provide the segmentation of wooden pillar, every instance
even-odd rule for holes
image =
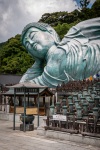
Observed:
[[[36,100],[36,96],[34,96],[35,107],[36,105],[37,107],[36,102],[37,104]]]
[[[43,96],[43,106],[45,106],[45,96]]]
[[[29,106],[29,91],[28,93],[28,108]]]
[[[19,96],[19,106],[22,106],[22,96]]]
[[[38,101],[37,99],[38,103],[38,120],[37,125],[39,128],[39,92],[38,94]]]
[[[15,103],[16,99],[16,90],[14,88],[14,108],[13,121],[13,130],[15,130],[15,119],[16,107]]]
[[[26,94],[25,91],[26,93],[25,89],[26,91],[26,88],[24,88],[24,133],[26,130],[25,120],[26,114],[26,96],[25,98]]]
[[[50,96],[50,107],[52,105],[52,101],[53,97]]]

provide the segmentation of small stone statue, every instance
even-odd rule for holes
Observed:
[[[31,56],[35,58],[35,62],[32,67],[28,69],[21,79],[20,82],[29,82],[47,86],[50,87],[55,87],[63,82],[67,83],[68,81],[73,80],[81,80],[95,74],[100,71],[100,17],[84,21],[79,23],[75,26],[72,27],[69,31],[64,37],[60,43],[60,41],[59,37],[53,28],[47,24],[41,23],[34,23],[34,22],[27,25],[23,30],[21,39],[23,44],[27,50],[31,55]]]

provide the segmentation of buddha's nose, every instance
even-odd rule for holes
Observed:
[[[32,44],[33,44],[33,42],[30,38],[29,40],[29,43]]]

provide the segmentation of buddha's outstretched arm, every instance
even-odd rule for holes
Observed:
[[[29,82],[38,84],[51,87],[56,87],[57,85],[62,83],[63,82],[68,82],[69,80],[69,79],[64,72],[64,65],[62,64],[64,59],[66,60],[66,57],[65,52],[60,49],[57,49],[57,52],[55,49],[55,54],[49,53],[49,57],[48,62],[44,69],[43,73],[39,76],[29,81]]]
[[[30,67],[22,77],[20,81],[20,83],[23,82],[28,82],[28,81],[33,79],[41,75],[43,71],[44,67],[43,68],[44,63],[38,59],[37,59],[34,64],[33,64],[31,68]]]
[[[47,72],[46,68],[44,68],[44,71],[41,76],[35,78],[29,81],[29,82],[41,85],[51,87],[56,87],[57,85],[62,83],[63,82],[68,82],[68,78],[67,80],[65,76],[65,79],[62,79],[62,80],[56,77],[55,77]]]

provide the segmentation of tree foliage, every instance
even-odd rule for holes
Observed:
[[[96,1],[93,5],[91,9],[91,15],[92,19],[94,17],[100,17],[100,0],[96,0]]]
[[[9,39],[8,40],[8,41],[3,44],[0,45],[0,73],[6,74],[4,73],[17,74],[23,74],[27,69],[28,68],[34,63],[34,61],[31,57],[26,51],[24,47],[22,45],[20,41],[20,35],[16,35],[16,36]]]
[[[58,34],[61,40],[63,38],[65,34],[69,31],[70,28],[78,23],[78,21],[77,21],[69,24],[67,23],[59,24],[53,28],[55,29],[55,30]]]
[[[80,0],[80,5],[81,9],[86,9],[89,4],[91,0]]]
[[[88,19],[98,17],[100,17],[100,0],[96,0],[94,4],[93,4],[91,8],[88,8],[89,3],[90,5],[91,0],[80,0],[80,4],[81,10],[75,10],[72,12],[68,13],[67,11],[61,12],[50,13],[46,13],[42,15],[41,19],[38,21],[41,22],[47,23],[54,27],[58,25],[58,24],[62,24],[65,23],[70,24],[74,22],[78,22]]]
[[[77,17],[80,12],[78,10],[74,10],[74,11],[70,13],[63,11],[65,12],[60,12],[50,13],[52,14],[47,13],[43,14],[40,20],[38,21],[41,22],[42,22],[50,24],[52,26],[57,26],[59,24],[68,23],[69,24],[74,22],[78,20],[78,18]]]

